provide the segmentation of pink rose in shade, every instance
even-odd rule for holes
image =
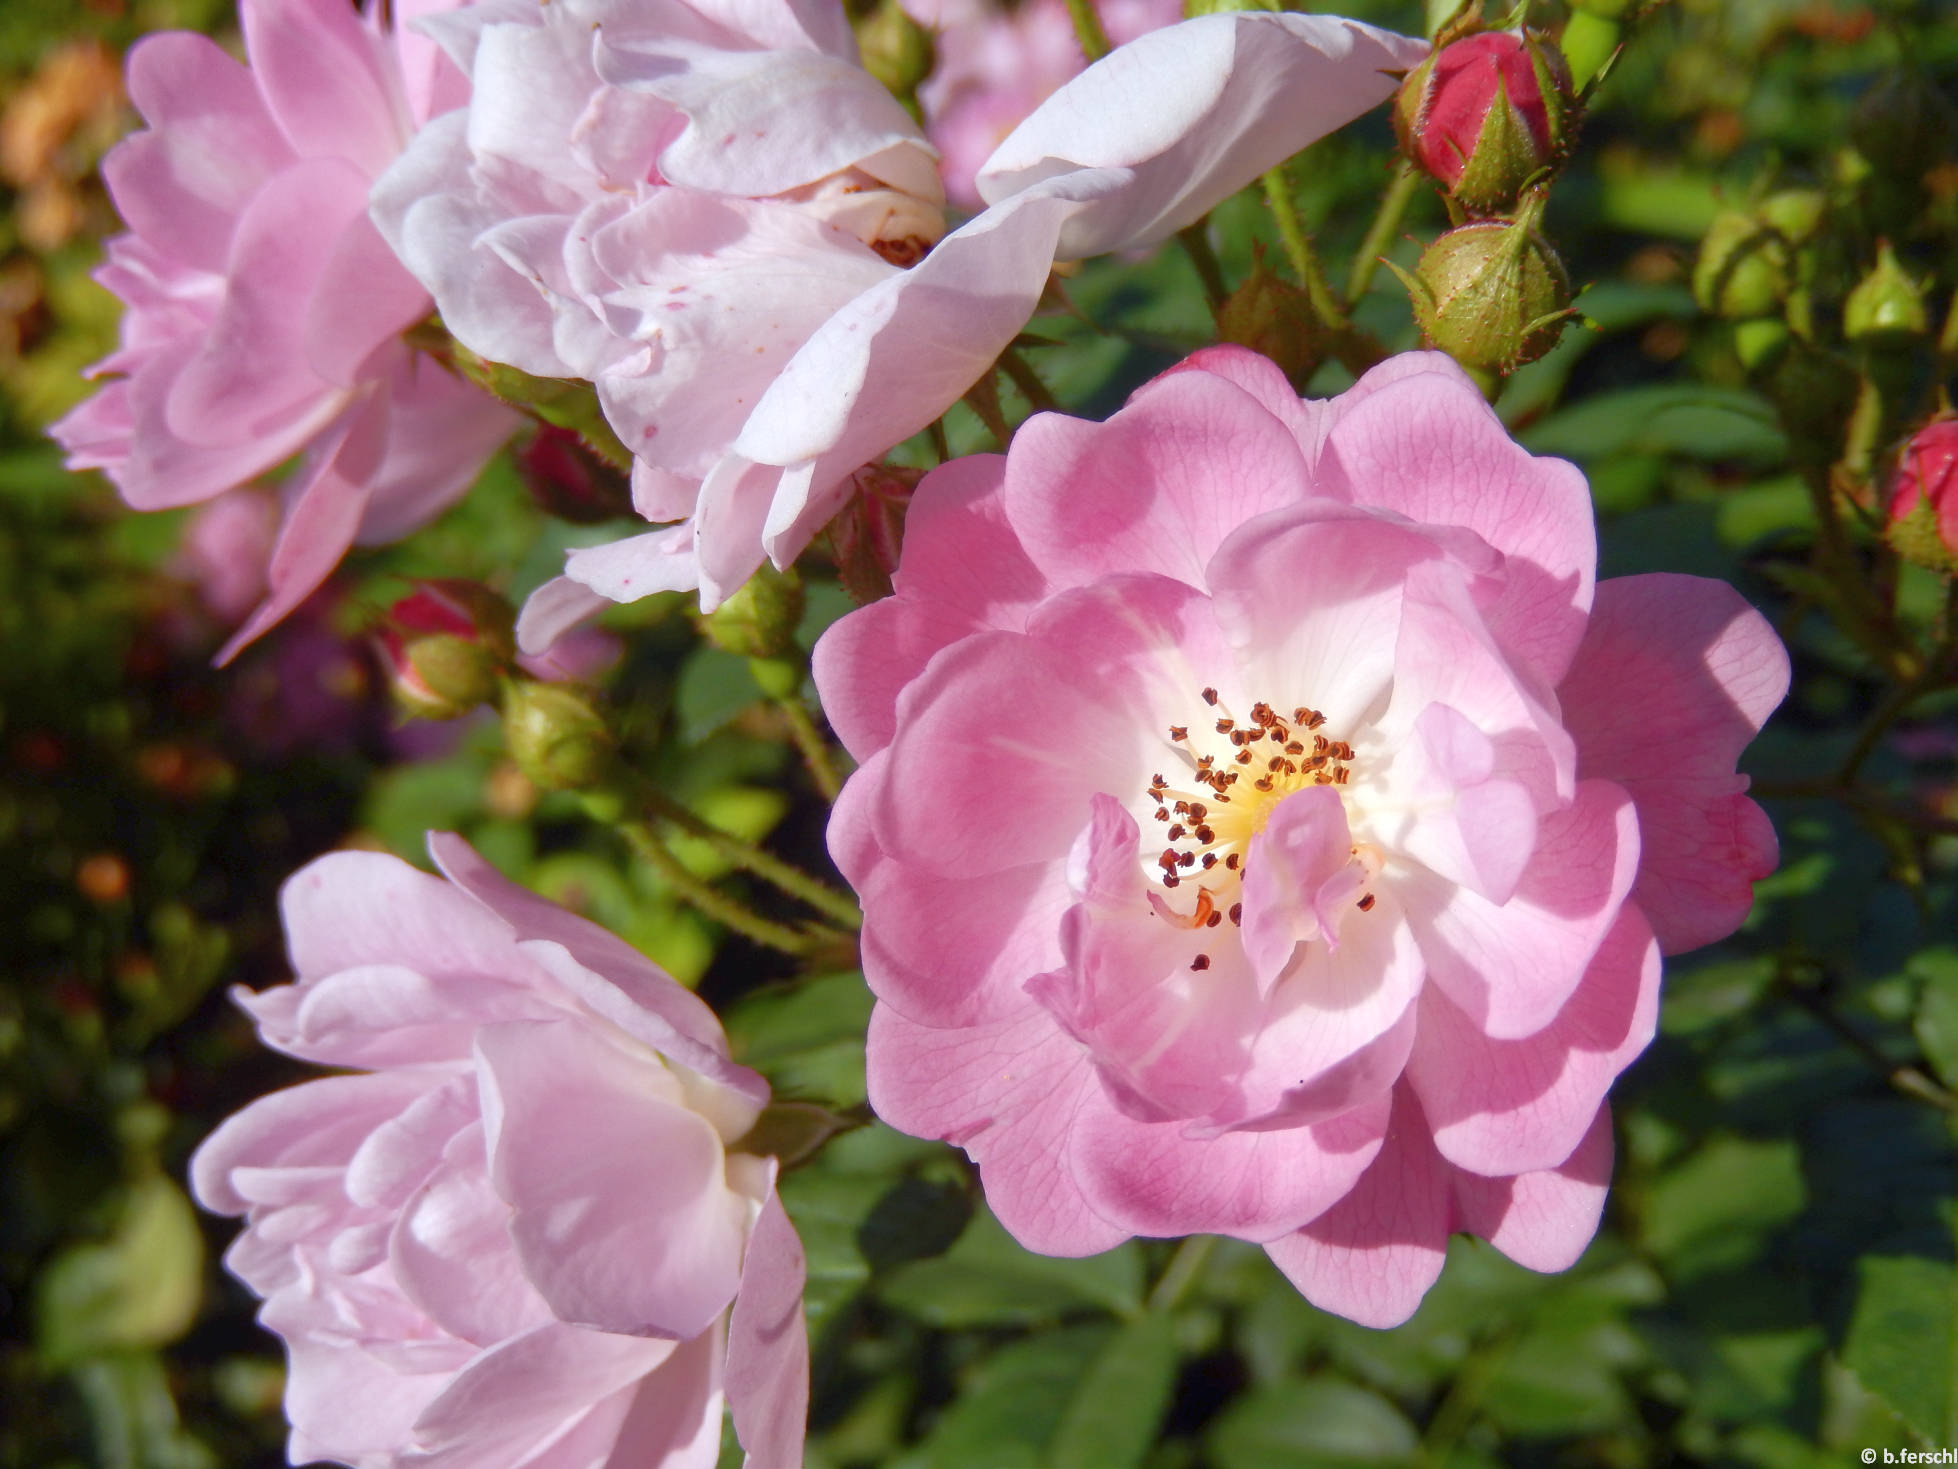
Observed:
[[[1517,448],[1466,377],[1439,354],[1393,358],[1334,401],[1300,401],[1266,358],[1222,346],[1151,382],[1104,425],[1044,414],[1024,425],[1007,455],[959,459],[928,475],[911,503],[895,596],[843,618],[816,648],[816,680],[831,722],[860,762],[830,825],[830,849],[864,901],[864,969],[880,1000],[868,1037],[871,1101],[893,1126],[965,1146],[1002,1221],[1031,1249],[1085,1255],[1131,1236],[1217,1232],[1261,1243],[1312,1301],[1375,1326],[1404,1320],[1438,1274],[1450,1231],[1471,1230],[1532,1269],[1567,1267],[1594,1233],[1612,1159],[1605,1090],[1653,1034],[1661,955],[1731,933],[1776,859],[1775,836],[1733,765],[1787,686],[1787,657],[1766,623],[1726,584],[1679,576],[1630,577],[1595,586],[1592,509],[1578,470]]]
[[[709,609],[768,558],[787,567],[849,497],[853,473],[938,418],[985,374],[1030,318],[1056,262],[1159,242],[1267,169],[1390,95],[1395,71],[1417,62],[1425,44],[1343,19],[1287,14],[1210,16],[1149,34],[1111,54],[1053,94],[990,158],[977,185],[991,206],[905,269],[878,260],[846,304],[825,295],[821,312],[780,315],[784,335],[765,337],[765,372],[733,376],[725,355],[691,381],[692,417],[673,404],[657,426],[703,451],[693,473],[704,474],[689,518],[665,529],[570,553],[565,575],[536,594],[518,622],[522,646],[546,644],[559,628],[604,604],[694,586]],[[646,491],[637,508],[651,520],[676,518],[688,508],[683,497],[663,498]],[[695,438],[687,425],[712,422],[727,429]],[[798,300],[814,300],[815,285],[798,279]],[[752,257],[747,247],[730,252],[736,264]]]
[[[919,89],[929,138],[942,154],[941,171],[950,201],[966,210],[984,207],[975,178],[988,157],[1037,106],[1087,65],[1063,0],[1031,0],[1011,10],[983,0],[911,0],[906,9],[917,22],[932,29],[936,56],[935,69]],[[1184,18],[1181,0],[1105,0],[1096,7],[1107,37],[1118,45]]]
[[[241,0],[248,69],[202,35],[172,31],[141,40],[128,57],[128,92],[150,126],[113,149],[102,169],[129,232],[112,240],[97,278],[124,302],[121,348],[90,370],[112,380],[52,429],[74,468],[102,468],[136,509],[161,509],[209,500],[303,453],[303,466],[285,488],[284,527],[268,562],[266,599],[219,657],[226,660],[317,588],[351,544],[394,540],[454,501],[516,422],[508,410],[408,349],[399,333],[428,312],[429,298],[397,263],[367,217],[367,189],[433,107],[452,99],[460,80],[417,48],[398,53],[386,27],[340,0]]]
[[[504,880],[455,835],[430,836],[447,883],[382,854],[333,853],[294,875],[281,898],[296,983],[236,997],[272,1047],[344,1072],[264,1097],[220,1126],[192,1160],[193,1185],[206,1208],[247,1218],[226,1264],[266,1301],[260,1319],[287,1341],[291,1462],[328,1460],[371,1469],[709,1469],[717,1462],[724,1395],[751,1465],[788,1469],[800,1463],[807,1388],[802,1249],[773,1191],[773,1160],[728,1151],[766,1102],[766,1084],[728,1059],[724,1035],[708,1007],[622,941]]]
[[[237,625],[260,602],[266,592],[265,571],[278,533],[279,508],[273,495],[265,489],[247,487],[225,492],[201,506],[187,523],[172,567],[176,574],[196,588],[204,608],[224,625]]]

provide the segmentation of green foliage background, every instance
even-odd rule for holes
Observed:
[[[1953,1107],[1958,1068],[1958,699],[1951,688],[1949,587],[1936,574],[1856,553],[1902,635],[1947,661],[1890,723],[1895,674],[1851,635],[1815,565],[1802,433],[1738,361],[1732,327],[1699,313],[1687,284],[1697,243],[1718,209],[1787,183],[1840,184],[1849,117],[1859,98],[1904,67],[1951,92],[1958,74],[1958,18],[1936,0],[1678,0],[1650,16],[1600,95],[1549,216],[1590,322],[1509,382],[1498,407],[1530,448],[1576,459],[1594,485],[1605,575],[1666,568],[1729,578],[1777,621],[1796,657],[1794,692],[1747,759],[1782,835],[1783,860],[1742,934],[1669,964],[1659,1039],[1615,1089],[1620,1164],[1603,1231],[1571,1273],[1538,1278],[1466,1238],[1415,1319],[1383,1334],[1308,1307],[1250,1246],[1138,1242],[1079,1263],[1028,1256],[989,1217],[961,1155],[869,1123],[840,1136],[782,1186],[811,1258],[815,1469],[1284,1469],[1288,1466],[1662,1465],[1840,1466],[1861,1448],[1958,1446]],[[0,643],[0,1465],[192,1469],[282,1463],[279,1354],[217,1262],[233,1226],[195,1213],[181,1185],[188,1152],[230,1110],[300,1071],[260,1051],[221,988],[282,979],[275,892],[280,878],[319,852],[354,841],[418,858],[423,829],[457,828],[517,877],[628,936],[721,1008],[739,1051],[787,1097],[860,1110],[866,991],[853,973],[805,975],[706,922],[567,797],[538,797],[508,765],[493,721],[441,736],[396,727],[360,628],[416,574],[481,577],[516,597],[547,576],[578,531],[543,519],[505,464],[428,532],[349,565],[330,600],[223,673],[206,666],[218,639],[172,560],[180,516],[131,517],[98,479],[66,476],[40,430],[85,391],[75,372],[113,340],[114,305],[84,279],[111,218],[87,172],[91,157],[64,161],[84,223],[52,245],[22,233],[28,183],[16,177],[0,227]],[[605,684],[634,762],[704,818],[822,871],[822,806],[745,662],[703,645],[676,598],[618,613],[627,653]],[[1078,314],[1041,317],[1028,356],[1068,410],[1101,416],[1148,375],[1214,335],[1190,262],[1168,250],[1145,261],[1095,261],[1067,285]],[[58,45],[86,35],[118,49],[149,28],[230,24],[218,0],[10,0],[0,24],[0,75],[17,99]],[[1305,217],[1328,261],[1349,259],[1388,177],[1392,147],[1379,114],[1291,165]],[[1958,281],[1958,161],[1896,242],[1942,314]],[[1278,240],[1255,190],[1218,209],[1210,233],[1232,280]],[[1356,316],[1393,347],[1415,344],[1404,292],[1382,272]],[[818,569],[801,631],[805,643],[851,604]],[[988,446],[980,418],[962,406],[947,421],[954,451]],[[1379,0],[1350,9],[1400,29],[1420,29],[1416,6]],[[740,886],[705,846],[681,847],[695,876]],[[1423,241],[1445,224],[1424,198],[1406,224]]]

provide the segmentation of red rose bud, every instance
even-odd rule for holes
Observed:
[[[1559,165],[1568,152],[1577,112],[1568,68],[1559,50],[1531,35],[1495,31],[1464,37],[1432,54],[1405,78],[1395,109],[1396,128],[1406,155],[1433,177],[1472,216],[1507,210],[1530,181]]]
[[[480,584],[447,579],[424,583],[411,595],[395,603],[378,638],[396,704],[408,716],[440,720],[458,718],[494,697],[498,681],[514,658],[514,614],[508,603]]]
[[[1892,486],[1889,535],[1892,545],[1907,558],[1946,572],[1958,571],[1958,417],[1944,417],[1927,424],[1914,435],[1901,454]]]
[[[632,515],[633,509],[627,476],[591,450],[575,431],[545,424],[513,455],[520,474],[537,505],[552,517],[578,524],[590,524]]]
[[[855,472],[852,496],[826,529],[844,589],[862,606],[890,595],[901,549],[904,520],[910,498],[924,472],[915,469],[874,464]]]

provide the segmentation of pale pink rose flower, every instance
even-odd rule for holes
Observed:
[[[705,608],[745,581],[765,558],[787,567],[847,499],[853,473],[936,419],[985,373],[1032,316],[1055,262],[1158,243],[1270,168],[1392,94],[1392,76],[1425,55],[1424,43],[1337,17],[1253,13],[1204,17],[1150,33],[1112,52],[1051,95],[986,162],[977,187],[990,206],[906,270],[892,269],[811,329],[766,385],[726,451],[705,474],[693,516],[678,526],[569,554],[565,578],[547,585],[525,610],[518,634],[526,646],[547,642],[557,629],[600,604],[697,584]]]
[[[430,849],[448,882],[378,853],[333,853],[289,880],[281,900],[296,983],[236,997],[273,1048],[344,1072],[264,1097],[224,1123],[192,1159],[193,1186],[205,1207],[247,1219],[225,1263],[266,1302],[260,1318],[287,1343],[291,1462],[329,1460],[369,1469],[705,1469],[717,1462],[724,1398],[752,1466],[791,1469],[800,1463],[807,1389],[802,1250],[773,1190],[774,1160],[729,1151],[768,1100],[765,1082],[728,1059],[725,1037],[707,1006],[621,940],[504,880],[455,835],[431,834]]]
[[[1437,353],[1392,358],[1336,400],[1302,402],[1266,358],[1222,346],[1149,383],[1106,424],[1042,414],[1020,429],[1008,455],[959,459],[928,475],[912,500],[895,594],[836,623],[815,650],[824,710],[860,765],[834,811],[830,848],[864,903],[863,968],[880,1000],[868,1036],[871,1102],[893,1126],[960,1144],[979,1162],[992,1208],[1028,1248],[1065,1256],[1100,1251],[1131,1235],[1225,1234],[1261,1243],[1313,1302],[1376,1326],[1404,1320],[1438,1274],[1450,1231],[1473,1231],[1531,1269],[1565,1268],[1593,1235],[1610,1169],[1606,1088],[1653,1035],[1661,955],[1731,933],[1777,858],[1774,834],[1733,765],[1787,686],[1788,659],[1767,623],[1725,583],[1662,574],[1595,583],[1593,515],[1581,473],[1515,446],[1466,375]]]
[[[278,533],[279,507],[271,491],[255,487],[243,487],[222,493],[199,508],[186,525],[173,565],[174,573],[196,588],[204,609],[226,626],[235,626],[247,616],[266,594],[266,570]]]
[[[926,250],[945,230],[935,154],[909,115],[859,64],[842,6],[817,0],[763,0],[754,4],[674,0],[492,0],[426,23],[472,82],[470,106],[428,126],[374,190],[374,218],[405,264],[432,293],[448,330],[476,353],[540,376],[590,379],[608,420],[635,456],[634,505],[649,521],[674,521],[693,514],[700,485],[789,356],[839,307]],[[666,584],[694,586],[693,557],[681,555]]]
[[[967,210],[984,207],[975,179],[986,160],[1037,106],[1087,65],[1064,0],[1029,0],[1011,9],[983,0],[907,0],[905,8],[912,18],[932,31],[935,53],[933,71],[918,90],[928,137],[941,153],[941,171],[949,201]],[[1117,46],[1183,18],[1182,0],[1102,0],[1096,7],[1108,38]]]
[[[408,350],[399,333],[428,312],[429,298],[393,258],[366,215],[368,188],[434,106],[453,98],[460,80],[417,51],[402,60],[386,27],[340,0],[240,0],[248,68],[203,36],[179,31],[145,37],[128,55],[128,93],[149,124],[104,159],[103,175],[130,232],[112,239],[97,279],[125,303],[120,348],[90,371],[111,381],[52,428],[74,468],[102,468],[136,509],[160,509],[207,501],[303,453],[303,467],[284,487],[284,528],[266,566],[267,597],[219,657],[226,660],[317,588],[351,544],[394,540],[454,501],[516,422],[507,409]]]

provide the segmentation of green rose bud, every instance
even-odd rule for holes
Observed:
[[[601,716],[583,695],[563,686],[520,680],[506,685],[503,707],[505,742],[513,762],[534,785],[543,790],[581,790],[601,783],[609,773],[615,756],[614,742]]]
[[[714,612],[700,616],[699,623],[709,642],[723,651],[750,658],[777,658],[795,648],[795,632],[804,607],[804,589],[795,570],[779,571],[765,562],[743,585],[721,603]]]
[[[1543,355],[1555,342],[1570,311],[1570,282],[1560,259],[1538,230],[1545,197],[1540,190],[1529,196],[1515,219],[1476,221],[1445,233],[1424,252],[1412,275],[1393,267],[1409,290],[1416,317],[1428,342],[1473,371],[1501,375]]]
[[[1901,267],[1888,241],[1880,241],[1877,264],[1864,276],[1845,301],[1843,322],[1846,339],[1864,346],[1900,345],[1929,332],[1929,319],[1921,286]]]
[[[1789,291],[1789,246],[1781,233],[1752,213],[1726,209],[1716,216],[1704,238],[1691,283],[1696,301],[1707,311],[1733,320],[1772,315]]]

